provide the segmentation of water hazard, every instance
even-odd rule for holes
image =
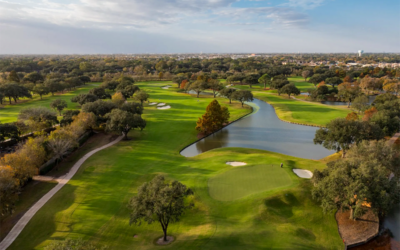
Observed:
[[[277,116],[273,107],[269,104],[255,98],[254,103],[258,111],[226,127],[220,131],[203,139],[181,151],[181,154],[186,157],[191,157],[213,149],[227,147],[238,147],[259,149],[266,150],[292,156],[309,159],[320,159],[332,154],[335,151],[328,150],[320,145],[315,145],[313,141],[315,133],[318,128],[287,123],[280,120]]]

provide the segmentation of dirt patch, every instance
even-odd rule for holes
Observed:
[[[173,242],[174,241],[174,237],[172,236],[167,236],[167,241],[164,241],[164,237],[159,238],[156,242],[156,244],[161,245],[167,245]]]
[[[308,170],[298,169],[293,169],[293,171],[298,177],[303,178],[309,179],[312,178],[313,174],[312,172]]]
[[[244,162],[237,162],[233,161],[235,162],[226,162],[227,165],[230,165],[235,167],[240,166],[244,166],[248,164]]]
[[[379,231],[379,218],[369,209],[362,217],[357,219],[358,220],[353,220],[349,219],[350,215],[350,211],[340,212],[339,210],[336,214],[336,219],[338,223],[339,232],[343,240],[347,246],[349,246],[360,243],[365,242],[377,235]]]
[[[350,248],[353,250],[400,250],[400,243],[396,241],[392,238],[391,237],[388,232],[387,232],[382,235],[376,238],[365,244]]]
[[[158,107],[156,108],[162,110],[169,109],[172,107],[170,105],[168,105],[166,106]]]

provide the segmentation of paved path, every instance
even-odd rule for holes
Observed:
[[[389,141],[390,146],[391,145],[394,145],[397,140],[399,139],[400,135],[400,133],[396,133]]]
[[[58,185],[53,188],[29,209],[17,223],[3,240],[0,244],[0,250],[5,250],[11,245],[31,219],[42,206],[46,204],[50,199],[55,194],[73,177],[83,163],[91,156],[96,153],[117,143],[123,139],[122,135],[115,140],[108,144],[94,150],[88,153],[76,162],[73,166],[68,173],[54,180],[58,180]]]

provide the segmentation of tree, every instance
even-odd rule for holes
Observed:
[[[121,92],[116,92],[112,97],[112,99],[111,97],[113,103],[116,104],[117,107],[119,107],[124,104],[126,100],[124,96],[123,96]]]
[[[90,62],[82,62],[79,64],[79,68],[80,70],[85,72],[86,71],[90,71],[92,68],[92,66]]]
[[[217,100],[213,100],[207,107],[206,109],[206,113],[200,118],[198,120],[196,124],[196,128],[199,132],[207,134],[212,133],[222,128],[225,124],[229,122],[229,119],[230,115],[228,109],[225,107],[221,107],[218,101]]]
[[[93,94],[80,94],[76,96],[75,97],[71,98],[71,102],[76,102],[80,104],[81,106],[87,103],[94,102],[98,100],[99,99],[98,96],[97,96]]]
[[[208,83],[209,87],[213,92],[214,99],[216,96],[217,92],[218,92],[226,87],[218,81],[220,80],[214,79],[210,79]]]
[[[196,81],[191,84],[190,83],[189,90],[193,90],[197,95],[197,98],[199,98],[200,93],[206,89],[207,89],[208,85],[206,82],[199,80]]]
[[[54,93],[58,92],[63,90],[63,85],[61,84],[59,79],[50,79],[45,81],[45,85],[48,89],[51,94],[52,92],[52,96],[54,96]]]
[[[400,118],[397,116],[392,116],[390,115],[390,111],[385,110],[381,110],[373,115],[372,116],[369,120],[370,123],[375,124],[381,128],[383,132],[386,136],[391,136],[395,133],[399,131],[400,122]]]
[[[0,166],[0,201],[1,199],[0,206],[0,214],[2,217],[13,213],[15,205],[18,200],[18,195],[20,188],[18,179],[14,178],[15,170],[8,166]]]
[[[320,83],[320,82],[325,81],[325,76],[322,74],[314,74],[309,80],[309,82],[314,84],[314,86],[315,86]]]
[[[116,89],[119,84],[119,82],[117,81],[107,81],[103,82],[100,86],[100,87],[110,90],[110,91],[114,91]]]
[[[386,169],[380,166],[377,160],[360,161],[357,159],[350,158],[346,160],[341,160],[334,162],[322,171],[315,170],[312,180],[314,187],[312,194],[313,198],[321,202],[321,206],[325,212],[339,209],[344,210],[350,210],[350,219],[355,219],[363,215],[366,210],[366,205],[370,206],[375,213],[382,216],[399,202],[400,188],[396,183],[395,178],[389,179],[387,173]]]
[[[378,95],[375,100],[374,100],[372,104],[375,105],[384,104],[386,102],[396,100],[398,99],[397,96],[394,95],[390,93],[383,93],[385,94]]]
[[[90,94],[94,95],[98,97],[98,99],[111,99],[111,95],[107,93],[106,93],[105,89],[101,87],[96,87],[98,88],[94,88],[89,91],[89,95]]]
[[[393,93],[397,96],[400,90],[400,83],[399,81],[395,79],[390,79],[392,80],[385,80],[385,82],[383,84],[383,90],[384,90],[389,93]]]
[[[24,76],[23,80],[26,82],[31,82],[35,83],[43,81],[44,79],[42,75],[36,72],[32,72]]]
[[[241,102],[243,108],[244,102],[254,101],[253,94],[250,92],[252,91],[243,90],[239,90],[234,92],[231,97],[233,99]]]
[[[381,89],[382,88],[382,84],[378,83],[380,82],[379,79],[377,79],[370,77],[364,77],[364,78],[360,80],[360,87],[363,91],[368,93],[377,89]]]
[[[194,194],[191,190],[181,183],[177,181],[170,183],[166,182],[163,176],[157,175],[154,179],[147,183],[144,183],[138,190],[138,195],[130,199],[129,206],[132,211],[130,217],[130,224],[140,225],[142,221],[152,224],[153,222],[158,221],[161,225],[164,235],[164,241],[167,241],[167,232],[169,223],[178,222],[186,209],[193,207],[192,203],[187,204],[185,201],[188,196]]]
[[[42,95],[46,95],[50,92],[48,88],[43,84],[36,84],[34,88],[33,89],[33,93],[38,94],[42,100]]]
[[[396,149],[385,140],[375,141],[369,141],[365,140],[350,149],[348,153],[348,158],[352,158],[360,162],[375,161],[375,164],[387,170],[387,175],[393,173],[399,181],[400,173],[400,155]]]
[[[18,140],[19,138],[20,132],[18,128],[15,124],[9,123],[1,124],[0,122],[0,142],[2,142],[7,139],[13,139]]]
[[[14,102],[17,103],[17,100],[22,97],[32,97],[32,96],[27,88],[16,83],[6,83],[2,85],[0,89],[3,95],[9,98],[9,102],[11,105],[11,99],[14,99]]]
[[[351,120],[347,120],[343,118],[338,118],[333,120],[327,124],[326,128],[321,128],[317,130],[314,139],[314,143],[323,145],[325,148],[339,152],[341,150],[343,151],[342,156],[344,159],[347,151],[353,143],[357,143],[363,140],[368,139],[382,139],[383,137],[382,131],[376,125],[366,122],[355,121]]]
[[[182,81],[187,80],[186,76],[183,75],[183,74],[179,74],[172,79],[172,80],[175,84],[176,82],[178,86],[179,89],[180,87],[180,86],[182,82]]]
[[[159,80],[163,80],[161,79],[163,78],[164,74],[165,73],[161,72],[158,74]]]
[[[132,97],[132,95],[136,92],[140,90],[138,86],[134,85],[124,84],[126,83],[122,83],[118,85],[116,89],[117,91],[122,93],[122,94],[126,99]]]
[[[148,93],[143,90],[139,90],[138,93],[137,91],[133,97],[134,100],[140,102],[143,107],[143,102],[149,100],[147,99],[151,96]]]
[[[288,84],[284,86],[280,89],[279,90],[280,93],[288,94],[289,99],[292,93],[294,95],[298,95],[300,94],[300,90],[292,83],[290,84]]]
[[[113,109],[110,113],[105,116],[107,119],[106,128],[110,131],[116,131],[122,133],[125,139],[128,139],[128,134],[131,129],[137,128],[144,129],[146,125],[146,121],[139,115],[128,112],[123,110],[117,109]]]
[[[84,84],[91,81],[90,77],[86,76],[79,76],[78,79],[79,77],[79,81],[80,79],[83,84]]]
[[[249,74],[244,78],[246,79],[244,79],[247,84],[249,84],[250,88],[252,88],[252,85],[260,83],[258,81],[258,80],[260,76],[257,74],[251,73],[253,74]]]
[[[55,99],[57,100],[53,100],[50,104],[50,107],[58,111],[60,116],[61,116],[61,112],[66,108],[67,108],[67,102],[65,100],[59,99]]]
[[[311,72],[309,70],[305,70],[302,72],[302,76],[304,79],[305,82],[309,76],[310,78]]]
[[[334,88],[342,83],[342,80],[338,77],[330,77],[332,78],[327,78],[325,79],[325,83],[330,85]]]
[[[72,123],[74,119],[72,119],[80,113],[80,111],[78,110],[67,110],[63,113],[63,117],[60,123],[61,126],[66,126]]]
[[[132,114],[136,114],[141,115],[143,114],[143,106],[141,104],[133,102],[126,102],[128,103],[124,103],[120,108],[121,110],[126,111]]]
[[[14,70],[12,70],[9,74],[7,78],[8,81],[13,82],[19,82],[20,80],[20,79],[16,71]]]
[[[277,90],[281,89],[284,86],[290,83],[285,76],[281,75],[278,75],[274,77],[271,84],[270,85],[271,88],[273,89],[277,89]],[[279,91],[278,92],[278,94],[280,94]]]
[[[352,103],[351,105],[352,107],[360,112],[364,111],[369,105],[369,101],[368,97],[364,95],[359,95],[361,96],[356,97]]]
[[[229,88],[225,88],[220,91],[219,92],[220,95],[224,97],[229,99],[229,102],[231,105],[232,95],[236,90],[237,89]]]
[[[358,114],[354,112],[349,113],[346,117],[346,120],[351,121],[358,121],[359,119]]]
[[[271,76],[269,74],[265,74],[261,76],[258,80],[258,82],[264,84],[264,89],[266,89],[266,85],[271,83]]]
[[[31,130],[32,131],[40,131],[46,128],[48,128],[58,123],[57,116],[57,114],[53,111],[45,107],[38,106],[40,107],[28,107],[21,110],[19,116],[18,115],[18,120],[23,122],[27,124]]]
[[[105,118],[106,114],[110,113],[112,110],[117,108],[116,104],[110,101],[97,100],[97,101],[84,104],[82,107],[82,111],[88,113],[92,113],[96,116],[97,120],[97,122],[99,125],[105,122],[107,119]]]
[[[77,86],[81,86],[83,83],[80,79],[79,77],[68,77],[70,78],[66,78],[65,81],[68,85],[69,88],[76,88]]]
[[[62,159],[67,151],[73,148],[78,146],[77,139],[78,139],[78,135],[74,133],[73,132],[69,127],[61,127],[56,130],[51,132],[47,142],[48,147],[51,151],[53,155],[56,159]]]
[[[372,107],[369,109],[365,110],[364,115],[362,119],[364,121],[369,121],[372,116],[379,111],[375,108],[377,107]]]
[[[338,86],[338,91],[339,89],[338,95],[347,102],[348,102],[348,107],[350,107],[351,103],[355,98],[361,94],[360,88],[359,87],[357,83],[344,82]]]

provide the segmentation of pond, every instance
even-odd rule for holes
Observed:
[[[238,147],[260,149],[297,157],[309,159],[320,159],[325,157],[334,153],[334,151],[328,150],[320,145],[315,145],[313,142],[315,131],[320,128],[287,123],[280,120],[277,116],[273,107],[269,104],[255,98],[253,104],[256,111],[250,115],[224,128],[220,131],[201,140],[193,144],[181,151],[181,155],[187,157],[191,157],[213,149],[227,147]]]
[[[341,102],[325,101],[320,102],[326,105],[342,106],[346,106],[349,104],[346,102]],[[369,102],[367,103],[371,104],[372,104],[372,103],[376,98],[376,96],[368,96]]]

